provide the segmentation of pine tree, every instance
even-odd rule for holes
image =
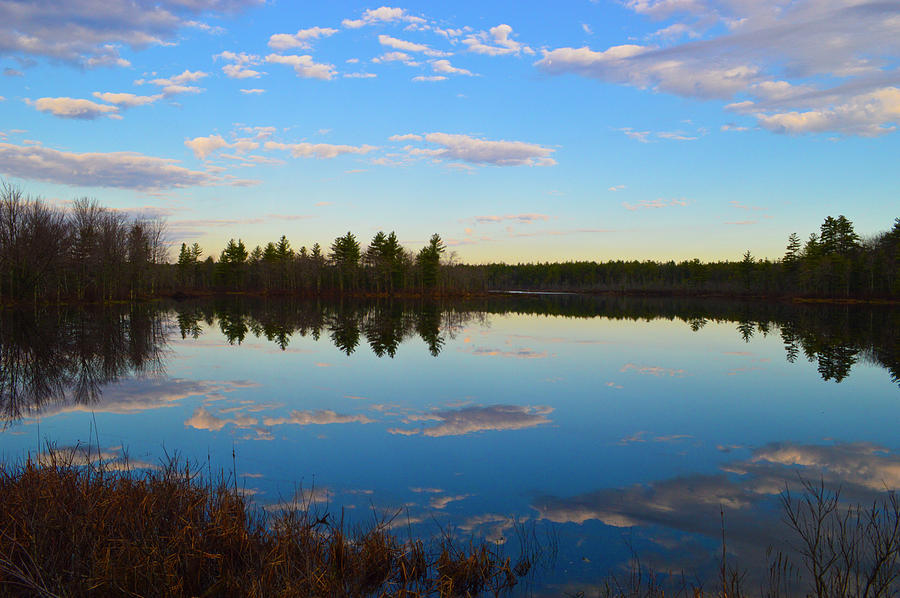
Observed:
[[[792,233],[789,237],[785,255],[783,261],[787,264],[794,264],[800,257],[801,242],[799,237],[796,233]]]
[[[353,286],[355,282],[355,277],[356,271],[360,258],[360,246],[354,235],[349,230],[346,235],[336,238],[331,247],[331,260],[338,268],[340,291],[344,290],[345,284]]]
[[[439,235],[435,232],[430,239],[429,244],[422,248],[417,256],[417,261],[421,271],[423,288],[432,289],[437,286],[439,278],[440,259],[446,248]]]

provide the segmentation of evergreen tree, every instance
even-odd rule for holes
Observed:
[[[268,263],[274,263],[278,261],[278,258],[276,246],[273,242],[268,242],[263,252],[263,259]]]
[[[855,253],[860,247],[860,238],[855,232],[852,222],[848,220],[845,216],[841,215],[836,219],[834,227],[835,231],[835,249],[838,254],[846,256]]]
[[[290,243],[284,235],[282,235],[274,248],[276,248],[275,254],[278,261],[283,263],[289,261],[293,256],[293,252]]]
[[[786,247],[786,252],[783,261],[787,264],[794,264],[800,257],[801,244],[800,237],[795,233],[791,233],[788,239],[788,243]]]
[[[244,276],[244,267],[247,261],[248,253],[245,245],[240,238],[237,242],[232,238],[228,242],[220,255],[218,271],[219,276],[222,282],[228,286],[233,287],[242,287]]]
[[[437,286],[439,275],[440,259],[446,248],[439,235],[435,232],[429,240],[429,244],[422,248],[417,256],[417,261],[421,271],[422,281],[423,287],[427,289],[433,289]]]
[[[346,235],[336,238],[331,247],[331,261],[337,266],[340,290],[343,291],[346,285],[354,287],[356,279],[356,272],[360,258],[360,246],[354,235],[349,230]]]

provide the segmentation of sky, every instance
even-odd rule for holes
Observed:
[[[365,244],[378,230],[395,231],[406,247],[417,251],[437,231],[460,260],[469,262],[589,259],[739,259],[748,248],[756,257],[781,257],[789,233],[814,233],[827,215],[845,214],[863,237],[889,229],[900,212],[897,124],[900,120],[900,3],[869,0],[608,0],[560,2],[290,2],[271,0],[0,0],[0,178],[62,207],[82,196],[134,215],[165,218],[171,243],[198,242],[206,254],[218,255],[228,238],[241,238],[251,247],[286,235],[294,247],[329,244],[350,229]]]

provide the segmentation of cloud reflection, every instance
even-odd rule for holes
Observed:
[[[763,548],[784,534],[777,507],[773,508],[773,499],[787,488],[797,488],[800,479],[821,480],[828,488],[841,488],[843,499],[851,503],[869,504],[883,492],[900,488],[900,454],[869,443],[851,443],[828,445],[804,445],[781,443],[764,446],[753,451],[749,458],[724,464],[721,472],[709,475],[689,475],[616,489],[604,489],[569,497],[541,496],[532,503],[541,518],[560,523],[583,523],[593,519],[614,527],[659,526],[716,537],[722,532],[718,508],[724,507],[727,515],[729,537],[739,543],[749,543]]]
[[[420,434],[430,437],[454,436],[486,431],[516,430],[530,428],[552,422],[547,416],[553,411],[553,407],[545,406],[494,405],[490,406],[468,406],[457,409],[438,410],[423,414],[407,416],[404,421],[429,421],[440,422],[436,425],[412,429],[392,428],[387,431],[393,434],[411,435]]]
[[[269,426],[288,424],[293,424],[302,426],[311,425],[326,425],[331,424],[354,423],[368,424],[376,421],[363,414],[352,415],[346,414],[340,414],[332,410],[293,410],[288,418],[276,418],[268,417],[263,420],[264,425]]]

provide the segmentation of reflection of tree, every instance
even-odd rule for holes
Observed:
[[[856,363],[857,359],[858,350],[839,344],[824,347],[818,354],[818,370],[823,379],[827,381],[833,379],[837,382],[839,382],[848,376],[852,365]]]
[[[250,327],[245,319],[244,314],[229,306],[228,308],[218,311],[219,327],[222,333],[230,344],[242,344]]]
[[[344,312],[334,316],[330,321],[330,337],[337,348],[348,355],[354,352],[359,343],[360,335],[359,323],[355,315]]]
[[[613,319],[648,321],[655,319],[682,320],[697,332],[708,322],[734,322],[741,338],[748,343],[756,333],[765,336],[772,332],[780,333],[788,361],[794,363],[802,351],[816,366],[824,379],[839,382],[848,376],[853,365],[861,360],[887,369],[895,383],[900,384],[900,310],[891,307],[864,305],[796,304],[777,302],[752,302],[714,298],[702,299],[676,296],[672,297],[597,295],[499,295],[465,301],[456,309],[468,309],[471,314],[512,313],[583,318],[603,317]]]
[[[737,329],[745,343],[749,342],[752,338],[754,334],[755,326],[753,322],[747,321],[740,321],[737,326]]]
[[[199,338],[205,329],[219,328],[231,344],[243,342],[249,335],[265,339],[284,350],[295,337],[328,338],[347,356],[357,351],[363,336],[375,355],[393,357],[404,340],[420,336],[430,354],[438,357],[446,342],[475,321],[485,326],[490,313],[516,313],[584,318],[600,317],[646,321],[658,318],[683,321],[698,332],[706,322],[734,322],[742,338],[773,332],[781,335],[787,360],[793,362],[802,354],[815,364],[823,380],[843,381],[857,362],[876,364],[888,370],[894,383],[900,383],[900,310],[860,306],[796,305],[777,303],[754,304],[731,301],[658,298],[566,296],[479,298],[450,303],[389,301],[368,301],[333,303],[292,299],[261,299],[237,297],[174,304],[171,308],[157,304],[139,304],[115,308],[22,313],[6,311],[0,314],[0,410],[7,421],[59,404],[89,404],[100,400],[103,386],[125,376],[161,370],[168,324],[183,338]],[[169,320],[167,309],[174,309],[174,318]]]
[[[392,302],[382,306],[378,306],[374,309],[367,312],[363,324],[364,333],[374,354],[379,357],[387,355],[393,359],[400,343],[404,338],[406,330],[402,307],[396,303]]]
[[[441,319],[441,315],[440,311],[434,303],[428,303],[421,306],[416,315],[416,331],[427,345],[431,355],[436,357],[440,353],[445,342],[440,329]]]
[[[241,343],[250,335],[273,342],[284,351],[295,335],[310,336],[317,341],[324,331],[339,350],[348,355],[355,352],[363,335],[376,357],[394,357],[401,343],[412,335],[418,334],[425,342],[431,355],[439,356],[447,335],[451,336],[473,318],[483,315],[446,309],[434,302],[405,303],[400,301],[342,301],[338,303],[327,303],[292,299],[262,300],[243,297],[236,297],[192,304],[180,303],[175,305],[176,317],[182,338],[189,336],[196,338],[202,333],[201,322],[205,320],[210,328],[217,325],[230,344]]]
[[[3,420],[12,421],[54,405],[73,403],[92,404],[100,400],[104,386],[125,376],[162,373],[166,331],[163,322],[163,312],[145,305],[136,304],[124,309],[80,310],[55,310],[51,312],[17,312],[3,311],[0,315],[0,408]]]
[[[178,312],[176,317],[182,339],[185,339],[189,336],[194,339],[198,339],[202,331],[200,324],[203,316],[199,310],[186,310],[182,312]]]
[[[794,363],[799,355],[798,336],[794,322],[787,322],[781,328],[781,335],[786,354],[786,360],[790,363]]]
[[[511,313],[586,318],[598,317],[646,321],[657,319],[682,320],[694,331],[699,331],[709,322],[734,322],[741,338],[748,342],[757,335],[780,334],[788,361],[794,363],[802,352],[815,364],[824,379],[839,382],[848,376],[853,365],[861,360],[887,368],[896,384],[900,382],[900,310],[867,306],[800,305],[772,302],[748,302],[714,299],[702,300],[680,297],[635,297],[568,295],[500,295],[450,302],[357,301],[334,303],[291,299],[263,300],[237,297],[192,305],[181,303],[176,306],[182,335],[194,334],[201,317],[211,326],[216,319],[231,342],[241,341],[248,332],[267,339],[284,349],[295,334],[317,339],[324,331],[341,351],[349,355],[355,351],[362,335],[377,356],[394,356],[400,343],[412,335],[418,335],[426,344],[430,353],[437,357],[446,341],[473,321],[486,325],[486,315],[493,313]]]

